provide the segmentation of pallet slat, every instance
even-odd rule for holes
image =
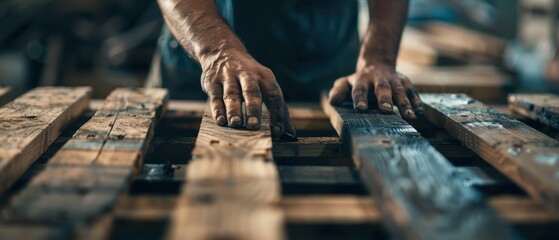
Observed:
[[[495,213],[484,205],[478,193],[471,188],[465,187],[453,177],[455,170],[445,158],[439,153],[408,124],[395,114],[384,115],[375,110],[370,110],[366,113],[356,113],[349,104],[339,107],[333,107],[328,102],[327,98],[324,94],[321,101],[325,113],[330,116],[332,124],[348,147],[354,158],[360,165],[360,173],[364,183],[375,198],[382,211],[383,219],[394,238],[425,239],[510,239],[515,237],[508,227],[496,217]]]
[[[555,210],[559,210],[559,184],[557,184],[559,177],[559,142],[515,119],[496,110],[492,109],[464,94],[422,94],[422,98],[426,106],[426,117],[435,124],[445,128],[450,133],[516,183],[535,199],[539,200]]]
[[[508,97],[509,108],[511,108],[513,112],[540,122],[559,129],[559,96],[552,94],[513,94]]]
[[[79,117],[88,107],[91,89],[87,87],[74,88],[52,87],[46,87],[42,88],[37,88],[21,96],[0,109],[0,194],[7,190],[13,183],[48,147],[60,134],[65,127]]]
[[[262,126],[260,130],[252,131],[220,127],[215,124],[208,109],[204,115],[193,153],[193,158],[186,169],[187,182],[183,188],[174,212],[169,235],[170,239],[283,239],[283,215],[277,204],[280,199],[280,190],[277,169],[272,160],[272,141],[270,133],[269,118],[267,112],[262,116]]]
[[[4,221],[31,222],[46,224],[57,223],[57,227],[71,229],[71,227],[86,223],[106,212],[112,207],[140,164],[146,148],[152,138],[154,126],[164,110],[167,97],[167,91],[162,89],[117,89],[110,94],[95,115],[75,133],[73,137],[53,156],[42,171],[22,190],[13,197],[6,211],[8,216]]]

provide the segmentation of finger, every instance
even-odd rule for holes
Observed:
[[[205,89],[209,97],[210,101],[210,107],[212,114],[213,118],[218,126],[226,126],[227,124],[227,120],[225,116],[225,106],[223,100],[223,90],[221,85],[216,83],[217,84],[211,84]]]
[[[296,135],[296,132],[293,126],[292,125],[289,114],[289,111],[286,104],[285,107],[284,111],[285,115],[285,120],[286,118],[285,125],[285,130],[283,135],[282,136],[282,140],[285,141],[297,141],[298,139]]]
[[[261,82],[260,87],[262,91],[263,100],[267,107],[270,114],[270,125],[272,133],[272,138],[279,138],[283,135],[285,127],[285,104],[282,92],[279,86],[275,80],[275,77],[271,73],[264,77],[267,77]]]
[[[329,100],[330,104],[334,105],[338,105],[342,103],[346,100],[351,89],[351,85],[349,84],[348,79],[347,77],[343,77],[341,78],[340,78],[335,81],[333,86],[328,95],[329,95]]]
[[[258,82],[259,79],[257,79],[250,75],[246,74],[241,74],[243,75],[239,76],[241,85],[242,92],[246,106],[246,125],[247,129],[254,130],[260,128],[261,117],[262,101],[262,94]]]
[[[392,81],[392,85],[391,83],[392,88],[394,101],[398,104],[398,108],[402,117],[412,120],[416,118],[416,116],[408,99],[405,92],[405,88],[403,86],[400,81],[400,79],[399,79]]]
[[[387,113],[391,113],[393,111],[392,92],[391,86],[387,79],[385,78],[380,78],[375,81],[375,94],[378,104],[378,106],[381,112]]]
[[[368,99],[369,81],[365,81],[361,79],[355,79],[352,84],[352,93],[353,105],[356,110],[361,111],[368,109]]]
[[[241,99],[242,99],[240,87],[238,82],[234,76],[227,76],[224,83],[224,92],[223,99],[225,104],[227,115],[228,123],[229,127],[236,128],[242,127],[242,118],[241,120],[242,114]]]
[[[402,80],[402,84],[406,90],[406,94],[412,105],[414,109],[416,114],[423,115],[424,111],[423,104],[420,97],[418,92],[417,91],[413,86],[411,82],[408,78],[404,76],[399,76]]]

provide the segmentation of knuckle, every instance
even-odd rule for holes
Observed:
[[[261,94],[260,89],[256,86],[251,86],[244,89],[243,90],[243,94],[244,96],[253,97],[257,97],[261,96]]]
[[[384,89],[389,88],[390,88],[390,86],[389,82],[384,79],[380,80],[376,83],[376,88]]]

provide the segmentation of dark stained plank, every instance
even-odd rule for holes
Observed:
[[[555,128],[559,128],[559,96],[554,94],[513,94],[508,96],[509,108],[514,112],[521,115],[543,123]]]
[[[325,113],[330,116],[332,124],[348,147],[354,159],[360,163],[360,176],[382,211],[383,220],[393,237],[412,239],[514,239],[514,233],[484,204],[480,194],[472,188],[464,187],[462,183],[453,177],[457,170],[407,123],[395,114],[384,115],[375,110],[359,113],[354,110],[349,103],[339,107],[334,107],[329,104],[326,95],[322,95],[322,104]]]
[[[253,131],[219,127],[213,121],[208,109],[204,115],[193,153],[193,157],[186,169],[187,182],[183,188],[173,216],[169,234],[169,239],[284,239],[282,210],[277,205],[280,199],[280,185],[277,169],[272,158],[272,142],[268,114],[263,114],[261,130]]]
[[[48,161],[45,168],[34,177],[27,186],[12,198],[9,205],[5,211],[3,222],[15,221],[19,223],[29,223],[54,224],[72,229],[76,226],[88,223],[110,210],[122,192],[126,189],[131,178],[141,164],[142,159],[153,135],[154,126],[164,110],[167,99],[167,90],[159,89],[117,89],[111,93],[93,117],[79,129],[69,141]]]
[[[91,89],[87,87],[74,88],[56,87],[58,88],[46,87],[42,88],[37,88],[21,96],[0,109],[0,194],[7,190],[11,185],[48,147],[60,134],[65,127],[79,117],[88,107]]]
[[[496,110],[490,108],[464,94],[422,94],[422,98],[426,106],[426,117],[436,124],[444,128],[454,136],[526,191],[529,195],[556,210],[559,210],[559,156],[559,142],[513,118]]]

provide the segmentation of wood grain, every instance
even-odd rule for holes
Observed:
[[[50,87],[37,88],[21,96],[0,109],[0,194],[7,190],[13,183],[48,147],[60,134],[65,127],[79,117],[88,107],[91,89],[87,87],[73,88],[68,88],[60,87],[56,88]]]
[[[43,171],[33,178],[27,186],[13,197],[5,212],[4,221],[31,222],[46,224],[51,224],[55,223],[60,226],[67,226],[71,229],[76,226],[89,223],[104,213],[110,210],[122,192],[126,189],[131,178],[138,168],[152,137],[154,126],[164,110],[167,97],[167,91],[162,89],[117,89],[110,94],[95,115],[75,133],[71,139],[50,159]]]
[[[283,215],[277,204],[280,199],[280,188],[277,169],[272,158],[272,142],[270,133],[268,113],[263,114],[261,130],[253,131],[219,127],[213,122],[210,112],[206,110],[193,152],[193,158],[186,169],[187,184],[185,184],[173,215],[169,238],[176,239],[283,239]]]
[[[454,167],[408,124],[396,114],[383,115],[376,110],[370,110],[364,113],[358,113],[347,103],[339,107],[334,107],[329,104],[326,95],[322,95],[322,105],[325,113],[330,116],[332,124],[348,147],[355,161],[360,164],[360,174],[363,182],[375,199],[381,211],[385,225],[394,238],[421,239],[514,239],[514,233],[498,218],[494,212],[484,205],[480,195],[473,189],[465,186],[452,176],[457,172]]]
[[[492,109],[464,94],[422,94],[421,96],[426,106],[426,117],[435,124],[444,128],[467,146],[517,184],[531,196],[547,205],[552,209],[559,210],[559,150],[559,142],[515,119],[496,110]]]
[[[508,97],[509,108],[514,112],[521,115],[543,123],[553,127],[559,129],[559,96],[554,94],[513,94]]]

